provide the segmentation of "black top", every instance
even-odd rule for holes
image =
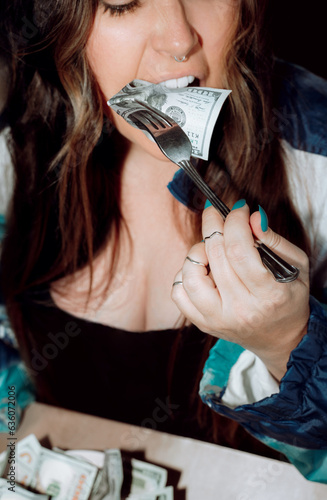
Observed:
[[[199,399],[195,396],[195,402],[191,403],[192,395],[197,393],[199,373],[203,359],[203,352],[208,336],[192,325],[179,330],[148,331],[140,333],[123,330],[78,318],[60,309],[54,304],[48,291],[24,298],[23,312],[30,330],[28,350],[30,354],[29,366],[35,377],[38,401],[86,413],[178,434],[202,438],[201,432],[196,423],[195,415]],[[172,378],[168,373],[173,364]]]

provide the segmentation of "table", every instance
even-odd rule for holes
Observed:
[[[327,485],[310,482],[304,479],[298,471],[290,464],[200,441],[171,435],[156,431],[66,410],[34,402],[26,411],[16,437],[20,439],[33,432],[39,440],[48,436],[52,445],[65,449],[87,449],[102,450],[108,448],[118,448],[131,452],[137,456],[139,452],[144,452],[144,459],[169,469],[168,482],[175,485],[175,500],[327,500]],[[0,434],[0,452],[6,448],[7,434]]]

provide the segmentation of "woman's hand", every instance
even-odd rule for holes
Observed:
[[[309,315],[309,269],[308,258],[304,252],[268,228],[261,228],[261,216],[265,225],[265,214],[255,213],[250,216],[248,205],[245,205],[231,211],[224,223],[216,210],[212,206],[204,210],[202,227],[204,241],[193,246],[190,251],[181,270],[177,273],[172,291],[172,298],[183,314],[202,331],[238,344],[259,356],[276,379],[280,380],[285,372],[290,353],[295,348],[306,332]],[[253,234],[270,248],[286,260],[300,269],[300,274],[297,280],[290,283],[278,283],[264,266],[258,252],[254,246]],[[208,275],[207,271],[207,265],[211,267]]]

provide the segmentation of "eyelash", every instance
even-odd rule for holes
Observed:
[[[112,5],[105,2],[103,2],[104,9],[104,13],[109,12],[109,15],[113,17],[119,17],[127,13],[135,12],[133,11],[140,6],[140,4],[139,0],[134,0],[129,3],[128,3],[121,5]]]

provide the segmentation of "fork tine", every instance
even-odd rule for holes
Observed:
[[[129,119],[139,128],[143,130],[147,131],[152,135],[160,129],[160,125],[159,127],[157,123],[154,123],[154,119],[146,112],[145,113],[140,110],[139,110],[129,115]]]
[[[143,110],[139,112],[140,117],[141,116],[145,123],[148,123],[157,130],[163,129],[162,128],[162,124],[158,116],[153,113],[149,113],[147,110]]]
[[[157,118],[160,117],[166,126],[171,127],[177,124],[175,123],[177,122],[172,121],[169,116],[163,113],[159,110],[153,107],[142,101],[140,101],[136,99],[135,102],[145,108],[152,114],[156,116]]]
[[[130,120],[140,129],[144,131],[148,132],[162,152],[170,161],[174,161],[173,160],[168,153],[165,147],[163,147],[163,142],[162,137],[159,139],[160,134],[165,131],[169,133],[173,129],[168,127],[166,124],[162,124],[160,120],[150,112],[147,110],[138,110],[129,115]]]
[[[150,115],[147,111],[140,111],[142,110],[138,111],[133,115],[140,121],[144,124],[144,126],[158,130],[160,129],[160,122],[159,124],[154,115]]]

